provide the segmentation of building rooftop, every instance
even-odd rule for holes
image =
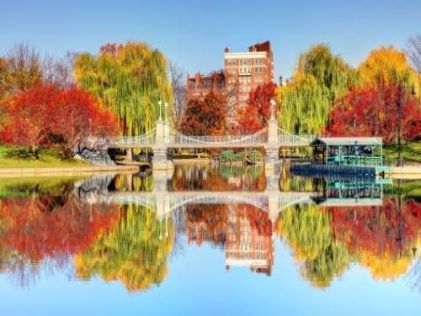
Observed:
[[[224,56],[226,57],[224,58],[238,58],[238,57],[242,58],[259,57],[272,56],[272,53],[270,41],[266,41],[261,43],[257,43],[249,47],[247,52],[230,52],[229,48],[225,48],[224,52],[225,52]]]
[[[328,146],[332,146],[347,145],[349,146],[354,145],[381,145],[383,144],[382,139],[381,137],[317,137],[311,144],[311,145],[320,144],[324,144]]]

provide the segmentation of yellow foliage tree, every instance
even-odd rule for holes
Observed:
[[[399,50],[392,46],[387,47],[381,47],[371,51],[366,60],[358,66],[358,71],[360,78],[360,84],[364,86],[382,86],[394,83],[400,83],[405,85],[406,87],[415,92],[416,86],[416,74],[410,65],[406,55],[403,51]]]
[[[411,256],[407,255],[400,256],[389,253],[385,253],[380,256],[372,253],[367,252],[363,252],[359,255],[359,259],[362,265],[368,268],[373,278],[384,281],[389,280],[394,280],[398,278],[407,273],[410,266],[413,258]]]

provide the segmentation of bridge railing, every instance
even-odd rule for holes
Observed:
[[[296,135],[282,129],[278,128],[278,140],[279,144],[287,143],[290,144],[309,144],[315,139],[315,135]]]
[[[195,136],[183,135],[175,130],[171,129],[165,138],[164,138],[166,143],[173,144],[231,144],[241,143],[245,144],[262,143],[266,143],[268,140],[268,132],[266,128],[252,135],[234,135],[212,136]],[[155,129],[145,134],[138,136],[123,136],[110,139],[110,143],[114,144],[129,145],[133,144],[140,145],[153,145],[157,143],[156,138],[156,131]],[[311,135],[295,135],[280,129],[278,131],[278,142],[280,145],[285,144],[309,144],[314,140],[315,136]]]
[[[280,144],[285,143],[298,143],[303,144],[301,143],[309,144],[313,141],[315,137],[310,135],[299,135],[301,136],[295,135],[288,135],[280,134],[278,137],[278,141]]]
[[[155,130],[152,130],[145,134],[137,136],[126,136],[116,137],[112,139],[111,140],[112,143],[117,144],[128,144],[126,145],[135,144],[139,144],[150,145],[155,144]]]
[[[234,135],[212,136],[192,136],[184,135],[176,131],[172,131],[170,138],[170,143],[183,144],[210,144],[233,143],[263,143],[267,141],[267,130],[263,130],[253,135]]]

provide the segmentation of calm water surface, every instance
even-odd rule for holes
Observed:
[[[338,315],[421,315],[421,209],[420,182],[410,181],[363,179],[304,178],[289,174],[286,166],[276,175],[266,175],[263,168],[216,168],[186,165],[176,167],[173,174],[148,174],[101,176],[79,179],[50,178],[46,179],[1,179],[0,184],[0,287],[1,315]]]

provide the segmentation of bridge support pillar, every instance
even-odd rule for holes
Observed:
[[[160,145],[167,144],[170,142],[170,128],[168,122],[162,120],[158,120],[157,122],[156,120],[156,131],[155,140],[156,144]]]
[[[271,219],[272,223],[274,223],[278,217],[279,213],[279,200],[278,191],[272,191],[274,192],[270,192],[268,196],[269,201],[269,218]]]
[[[161,221],[162,220],[166,219],[170,213],[170,202],[169,197],[167,194],[163,193],[164,194],[158,194],[156,197],[156,205],[157,219]]]
[[[173,168],[173,164],[172,161],[168,160],[167,155],[167,148],[164,146],[160,146],[162,147],[157,147],[153,149],[153,156],[152,167],[153,171],[171,170]]]
[[[133,161],[133,148],[127,148],[126,151],[126,160],[129,161]]]
[[[273,117],[271,117],[268,122],[268,143],[273,145],[278,144],[278,124],[275,118]]]
[[[133,190],[133,175],[131,172],[130,174],[126,174],[125,176],[126,180],[126,189],[129,193],[130,192]]]
[[[277,173],[277,171],[279,168],[279,162],[280,164],[279,155],[279,150],[277,146],[275,147],[270,146],[266,147],[265,165],[265,169],[268,174],[268,175]]]

